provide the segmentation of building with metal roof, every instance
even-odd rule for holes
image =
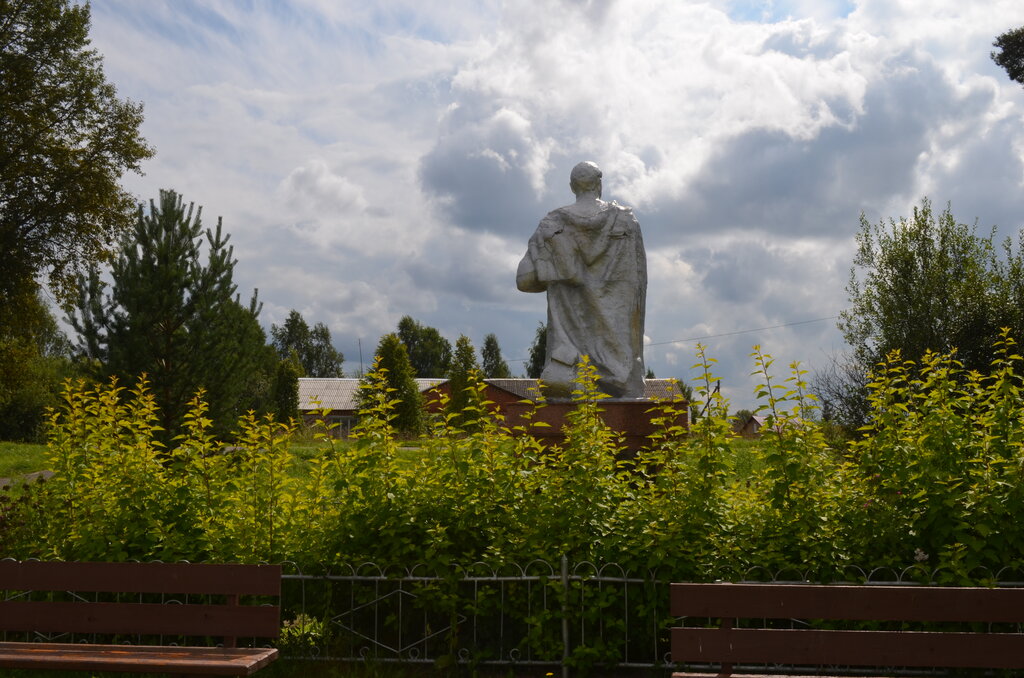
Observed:
[[[355,423],[358,407],[359,378],[299,378],[299,411],[308,424],[320,420],[329,425],[333,425],[337,435],[347,436]],[[536,379],[510,378],[506,379],[485,379],[486,389],[483,397],[498,409],[510,403],[525,400],[537,400],[539,396],[539,385]],[[447,379],[417,378],[416,382],[425,400],[427,411],[436,411],[440,409],[439,401],[441,394],[447,392]],[[683,397],[677,383],[670,379],[646,379],[645,384],[645,396],[653,401]]]

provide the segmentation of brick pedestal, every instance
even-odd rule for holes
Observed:
[[[650,421],[659,414],[651,411],[656,405],[655,401],[644,399],[621,400],[617,399],[606,399],[600,401],[601,416],[606,425],[614,432],[622,435],[625,446],[630,451],[636,451],[649,445],[649,437],[657,427]],[[531,428],[531,434],[546,446],[564,444],[564,434],[563,429],[566,423],[566,416],[577,407],[576,403],[555,401],[536,409],[533,405],[521,402],[502,404],[501,409],[506,417],[506,425],[513,427],[527,424],[524,415],[533,410],[532,421],[548,423],[547,427]],[[684,426],[688,426],[686,408],[682,410],[675,424]]]

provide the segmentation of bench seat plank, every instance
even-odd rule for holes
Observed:
[[[705,673],[688,671],[686,672],[675,672],[671,674],[672,678],[770,678],[773,674],[767,673],[747,674],[728,672]],[[838,676],[835,674],[816,674],[810,675],[785,673],[783,678],[851,678],[848,676]],[[893,678],[892,675],[863,675],[858,673],[855,678]]]
[[[721,663],[729,664],[744,663],[821,665],[1005,668],[1021,668],[1024,652],[1024,634],[954,633],[867,631],[843,631],[800,629],[767,629],[673,628],[671,632],[671,653],[674,662]]]
[[[132,645],[0,641],[0,668],[240,676],[248,676],[277,658],[278,650],[271,648],[235,649],[239,638],[277,638],[280,630],[280,606],[261,604],[261,599],[281,598],[281,565],[150,563],[50,562],[0,560],[0,632],[45,633],[101,634],[114,643],[124,636],[146,642],[208,644],[212,638],[224,647],[177,645]]]
[[[19,669],[45,669],[95,671],[118,671],[235,676],[248,676],[277,658],[278,650],[274,648],[185,647],[40,643],[0,642],[0,667]]]

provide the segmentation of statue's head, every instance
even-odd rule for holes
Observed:
[[[579,162],[572,170],[570,177],[570,188],[575,195],[579,195],[582,193],[596,191],[600,197],[602,184],[601,183],[602,173],[598,166],[594,163],[589,161]]]

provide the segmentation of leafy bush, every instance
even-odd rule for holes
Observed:
[[[872,420],[849,451],[864,493],[860,519],[877,527],[877,535],[858,544],[866,561],[889,565],[919,561],[942,582],[965,583],[993,576],[1002,568],[1019,565],[1024,548],[1024,536],[1018,520],[1024,505],[1024,407],[1020,369],[1022,357],[1016,353],[1016,342],[1003,329],[989,374],[966,371],[954,355],[926,354],[919,367],[893,353],[879,367],[870,386]]]
[[[47,558],[113,560],[293,561],[306,572],[369,560],[383,566],[420,564],[441,573],[479,561],[493,567],[534,560],[615,563],[632,572],[657,572],[661,578],[694,580],[733,579],[785,572],[827,581],[850,576],[852,566],[920,569],[922,576],[951,582],[984,581],[1003,567],[1019,567],[1024,535],[1016,518],[1024,512],[1024,406],[1019,357],[1013,340],[1004,332],[989,376],[964,371],[954,356],[929,354],[917,365],[892,354],[871,377],[870,423],[847,448],[830,448],[815,417],[815,403],[797,363],[781,382],[772,374],[772,357],[755,348],[757,394],[766,422],[759,445],[735,453],[726,400],[712,389],[714,360],[698,349],[696,396],[711,403],[689,431],[675,424],[685,401],[656,403],[653,417],[662,424],[650,448],[630,458],[600,417],[601,398],[592,366],[582,363],[563,445],[546,449],[522,427],[513,430],[498,413],[490,416],[480,384],[471,385],[466,412],[437,415],[414,457],[401,456],[393,424],[396,405],[379,365],[365,380],[364,410],[352,440],[342,446],[323,434],[323,448],[313,456],[290,447],[296,425],[247,414],[237,422],[232,446],[217,441],[201,395],[191,402],[181,434],[166,448],[160,442],[156,405],[144,379],[129,390],[114,381],[95,387],[68,383],[61,408],[49,414],[49,453],[54,479],[31,490],[31,499],[1,503],[0,532],[6,553]]]
[[[714,388],[714,360],[698,347],[696,397],[710,404],[689,430],[677,424],[688,403],[681,399],[656,403],[651,414],[660,427],[649,448],[630,457],[600,417],[601,399],[593,366],[582,362],[563,445],[545,449],[530,433],[531,426],[509,427],[501,415],[490,413],[481,384],[470,381],[464,411],[438,414],[412,454],[395,429],[396,400],[379,363],[363,382],[362,415],[352,438],[341,445],[322,425],[318,450],[291,445],[298,432],[294,423],[247,414],[236,423],[231,445],[217,441],[202,393],[191,401],[179,436],[164,447],[152,393],[143,379],[129,390],[114,381],[95,387],[68,382],[60,408],[49,413],[50,481],[0,492],[0,546],[5,556],[92,560],[290,561],[304,573],[337,571],[369,561],[392,573],[419,564],[418,572],[439,577],[416,585],[415,601],[439,628],[450,628],[452,652],[438,661],[455,661],[460,618],[494,613],[495,595],[468,592],[457,572],[514,572],[537,561],[575,563],[596,574],[607,564],[642,580],[627,598],[575,580],[568,589],[547,574],[536,587],[510,585],[502,594],[509,634],[521,634],[537,658],[559,661],[562,609],[573,629],[602,628],[607,632],[576,646],[568,663],[579,668],[615,661],[626,642],[651,647],[658,624],[621,629],[622,645],[611,641],[627,610],[632,618],[664,620],[665,592],[650,581],[779,578],[837,581],[884,567],[924,581],[987,583],[1003,568],[1021,570],[1024,539],[1018,518],[1024,511],[1024,386],[1015,342],[1004,331],[989,375],[964,370],[954,355],[928,354],[918,365],[892,353],[871,376],[869,423],[848,446],[828,445],[798,363],[781,382],[773,373],[773,358],[756,347],[753,353],[763,436],[755,446],[732,435],[727,402]],[[349,641],[330,624],[333,582],[299,609],[286,608],[285,649],[299,655]]]
[[[36,546],[47,507],[45,501],[45,481],[40,477],[35,482],[29,483],[9,484],[0,486],[0,553],[3,557],[21,559],[31,557],[38,553]]]

